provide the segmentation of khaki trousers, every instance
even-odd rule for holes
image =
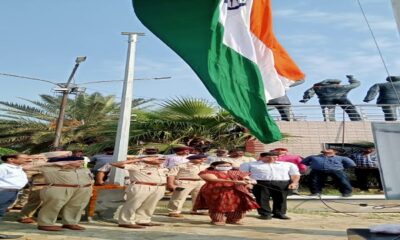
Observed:
[[[192,206],[194,206],[194,204],[201,188],[204,184],[206,182],[202,181],[190,181],[178,180],[180,181],[176,181],[177,186],[185,189],[178,191],[174,191],[169,202],[168,207],[171,213],[180,213],[185,202],[188,196],[191,195],[192,202]]]
[[[89,201],[90,197],[92,193],[92,187],[72,188],[74,187],[53,187],[49,186],[51,187],[46,187],[41,190],[40,195],[43,202],[38,216],[38,222],[37,220],[39,226],[50,226],[54,225],[60,212],[62,211],[61,215],[63,224],[72,225],[78,224],[81,218],[82,212],[85,208]]]
[[[120,211],[119,220],[118,219],[119,224],[126,224],[147,223],[151,222],[151,218],[156,208],[157,204],[163,197],[165,193],[165,186],[153,186],[137,184],[132,184],[127,187],[126,191],[126,195],[127,199]]]
[[[27,203],[28,201],[30,190],[29,188],[25,188],[23,189],[22,190],[22,191],[18,196],[17,200],[15,202],[12,206],[13,207],[23,208]]]
[[[21,212],[22,218],[29,218],[33,217],[36,212],[40,207],[42,205],[42,201],[40,197],[40,192],[42,188],[43,187],[32,187],[29,194],[28,201],[22,209]]]

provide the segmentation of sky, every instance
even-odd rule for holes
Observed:
[[[193,97],[214,100],[191,69],[171,50],[144,27],[136,17],[130,0],[0,0],[0,72],[39,78],[59,82],[66,82],[73,68],[76,56],[87,56],[87,60],[81,64],[75,76],[75,83],[80,84],[85,82],[107,80],[123,80],[127,50],[127,37],[121,35],[121,31],[143,32],[147,35],[140,38],[137,47],[135,78],[171,76],[170,80],[134,81],[134,97],[153,98],[164,100],[179,97]],[[274,28],[277,37],[306,75],[306,82],[290,90],[288,94],[295,106],[302,97],[303,92],[315,83],[328,78],[338,78],[346,82],[345,75],[352,74],[363,83],[348,95],[355,104],[361,104],[367,90],[375,83],[384,81],[387,75],[356,0],[273,0]],[[361,0],[376,36],[391,75],[400,75],[400,41],[389,0]],[[1,86],[0,101],[23,102],[22,98],[36,100],[39,94],[48,94],[55,95],[52,84],[0,76]],[[121,96],[122,82],[86,85],[88,93],[99,92],[103,94]],[[315,98],[307,104],[318,104]]]

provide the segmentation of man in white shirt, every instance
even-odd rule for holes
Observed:
[[[289,189],[297,189],[300,178],[299,168],[295,164],[287,162],[281,162],[277,161],[279,155],[275,152],[265,152],[260,154],[259,160],[256,162],[245,163],[241,165],[240,170],[243,171],[250,172],[250,177],[258,182],[253,189],[253,193],[256,198],[257,203],[261,206],[258,210],[261,219],[267,220],[272,218],[272,217],[286,220],[290,218],[286,216],[287,205],[286,202]],[[273,206],[272,211],[269,202],[270,197],[273,201]]]
[[[8,207],[13,204],[17,197],[18,191],[24,187],[28,183],[28,179],[26,174],[20,166],[30,161],[29,155],[19,154],[14,155],[6,155],[1,157],[1,159],[4,163],[0,165],[0,224],[2,219],[5,214]],[[4,235],[0,233],[0,239],[13,239],[23,237],[21,236]]]
[[[164,164],[165,167],[169,169],[174,168],[172,167],[185,163],[187,163],[189,160],[186,158],[191,155],[190,153],[191,147],[184,146],[182,147],[177,147],[173,148],[173,150],[175,153],[176,154],[166,156],[166,160]]]
[[[113,157],[114,149],[110,147],[108,147],[103,150],[103,154],[98,154],[93,156],[90,163],[94,165],[92,169],[93,173],[96,174],[98,169],[104,166],[105,165],[113,162]]]

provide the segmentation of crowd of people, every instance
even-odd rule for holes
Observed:
[[[190,214],[201,215],[208,215],[214,225],[234,224],[241,225],[246,212],[257,209],[260,219],[267,220],[274,218],[288,220],[286,199],[290,193],[297,194],[301,178],[306,175],[311,195],[316,196],[321,194],[327,177],[331,177],[336,182],[343,197],[349,197],[352,193],[352,187],[345,169],[354,167],[359,189],[366,191],[369,187],[369,176],[376,178],[379,188],[382,189],[377,158],[374,148],[370,148],[349,157],[339,156],[334,149],[325,149],[320,154],[303,158],[299,155],[289,154],[287,149],[279,148],[266,152],[260,153],[258,159],[244,155],[243,151],[236,149],[228,151],[223,149],[217,149],[213,155],[192,148],[184,146],[174,148],[174,155],[161,155],[155,147],[145,148],[140,154],[128,157],[125,161],[113,162],[113,149],[107,147],[103,153],[94,156],[90,159],[84,156],[83,151],[77,150],[70,152],[52,152],[34,155],[17,154],[2,156],[3,162],[0,166],[0,222],[10,206],[22,208],[19,223],[37,223],[38,229],[43,231],[84,230],[79,224],[83,211],[86,207],[92,194],[93,185],[101,186],[110,183],[110,173],[113,168],[124,169],[126,174],[126,200],[119,212],[118,227],[137,229],[162,225],[151,220],[158,203],[165,195],[168,190],[171,194],[168,206],[170,218],[183,218],[182,211],[183,205],[190,195],[192,200],[192,209]],[[62,226],[55,224],[61,216]],[[12,236],[0,235],[3,240]]]

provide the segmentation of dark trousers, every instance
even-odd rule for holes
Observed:
[[[361,121],[362,119],[356,108],[347,98],[342,98],[344,99],[321,100],[319,101],[321,106],[322,111],[324,118],[325,121],[335,121],[335,110],[336,106],[334,105],[340,105],[341,108],[346,112],[349,117],[351,121]],[[326,105],[330,105],[331,106],[326,106]],[[326,110],[324,109],[327,108]]]
[[[395,106],[382,106],[382,110],[384,113],[385,121],[397,121],[397,107]]]
[[[261,206],[257,210],[259,215],[264,216],[268,216],[272,214],[277,215],[282,215],[286,214],[287,206],[287,202],[286,204],[288,193],[288,189],[289,181],[257,181],[257,183],[253,189],[253,193],[256,198],[257,203]],[[271,197],[272,199],[273,203],[273,207],[271,211],[271,209],[269,201]]]
[[[378,186],[381,191],[383,189],[382,184],[380,176],[380,173],[378,168],[356,168],[355,170],[355,174],[357,181],[358,186],[360,189],[361,190],[368,190],[370,185],[368,181],[369,177],[375,178],[378,183]]]
[[[350,194],[352,191],[352,187],[346,174],[343,170],[313,170],[310,172],[309,179],[309,187],[312,194],[321,193],[324,185],[328,176],[331,176],[335,181],[339,188],[339,191],[343,194]]]
[[[16,198],[17,198],[18,190],[1,190],[0,188],[0,221],[1,223],[2,219],[6,212],[8,207],[15,202]]]
[[[284,106],[275,106],[279,113],[280,113],[281,119],[283,121],[291,121],[292,117],[290,116],[292,115],[291,112],[291,108],[292,107],[288,106],[282,105]]]

